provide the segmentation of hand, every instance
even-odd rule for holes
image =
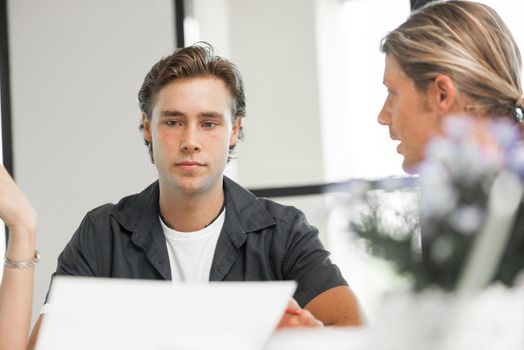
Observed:
[[[310,327],[322,327],[323,323],[314,317],[308,310],[300,308],[297,302],[293,299],[291,299],[288,304],[287,310],[282,317],[276,329],[287,328]]]
[[[30,233],[34,233],[36,226],[36,213],[24,194],[15,183],[7,171],[4,166],[0,165],[0,216],[8,227],[13,231],[26,231]]]

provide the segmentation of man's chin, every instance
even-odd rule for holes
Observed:
[[[205,185],[202,180],[196,177],[180,177],[172,177],[164,178],[164,183],[174,191],[183,194],[196,194],[205,191]]]
[[[178,183],[178,187],[180,191],[181,192],[188,195],[201,193],[206,191],[206,187],[202,182],[194,180],[195,181],[184,181],[180,183]]]
[[[197,195],[206,193],[210,191],[215,187],[214,182],[210,181],[206,178],[192,177],[194,178],[187,178],[179,179],[175,182],[175,186],[176,186],[179,192],[185,195]]]

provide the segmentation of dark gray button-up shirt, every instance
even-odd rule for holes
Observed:
[[[347,284],[336,265],[332,263],[318,236],[318,230],[307,222],[302,212],[293,207],[284,206],[263,198],[259,198],[224,176],[226,217],[217,245],[209,277],[210,281],[254,281],[295,280],[298,286],[294,297],[302,307],[316,296],[331,288]],[[171,280],[171,275],[169,259],[164,235],[159,220],[159,187],[157,181],[140,193],[123,198],[116,204],[106,204],[89,212],[59,257],[56,275],[63,275]]]

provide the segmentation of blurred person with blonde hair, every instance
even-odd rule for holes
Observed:
[[[388,126],[391,139],[400,141],[396,151],[404,157],[403,169],[409,173],[417,172],[417,167],[424,158],[426,146],[432,138],[442,134],[443,120],[447,115],[468,115],[482,122],[500,118],[512,119],[521,124],[524,102],[521,81],[521,56],[515,40],[504,22],[492,8],[479,3],[467,1],[448,1],[432,3],[412,13],[407,20],[383,39],[381,49],[385,54],[384,84],[389,92],[378,117],[378,123]]]

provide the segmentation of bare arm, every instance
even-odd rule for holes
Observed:
[[[25,349],[31,320],[31,315],[34,268],[19,269],[4,267],[2,282],[0,286],[0,350],[12,350]],[[35,247],[36,214],[24,195],[16,185],[3,166],[0,166],[0,216],[9,228],[10,234],[9,244],[5,255],[11,260],[17,261],[30,259],[34,257]]]
[[[37,320],[32,330],[28,345],[27,346],[27,350],[34,350],[37,342],[41,326],[42,321],[44,316],[41,314]]]
[[[362,325],[363,322],[361,313],[357,299],[349,287],[343,286],[339,286],[330,289],[322,293],[310,301],[305,307],[305,309],[310,311],[317,319],[321,321],[327,326],[355,326]]]
[[[334,326],[357,326],[362,325],[362,318],[357,299],[349,287],[342,286],[332,288],[322,293],[309,302],[303,310],[293,298],[289,303],[287,310],[282,317],[277,327],[278,328],[311,327]]]

